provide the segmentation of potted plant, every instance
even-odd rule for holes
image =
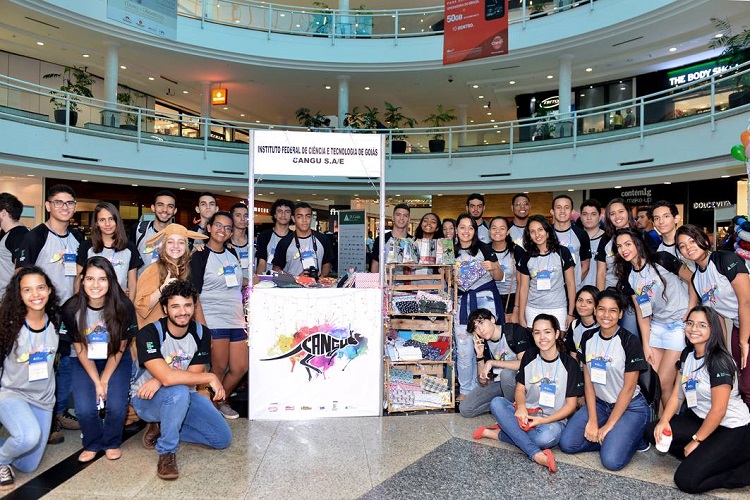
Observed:
[[[311,129],[322,127],[324,123],[325,118],[319,111],[312,115],[310,108],[300,107],[296,112],[296,117],[301,125]]]
[[[555,135],[556,129],[554,121],[555,121],[555,117],[549,109],[540,107],[534,116],[540,120],[536,122],[532,137],[532,141],[537,140],[541,140],[553,138]]]
[[[434,128],[429,131],[433,133],[432,139],[429,140],[429,148],[430,152],[444,152],[445,148],[445,143],[443,134],[439,129],[457,118],[454,114],[454,109],[446,109],[442,104],[438,104],[436,111],[427,117],[423,122],[429,124]]]
[[[125,124],[120,125],[120,129],[137,130],[137,116],[132,109],[125,109]],[[129,107],[136,106],[137,96],[135,96],[129,91],[127,92],[119,92],[116,97],[118,104]]]
[[[62,73],[50,73],[42,76],[45,79],[56,78],[62,78],[63,84],[59,87],[59,91],[51,91],[53,96],[50,101],[55,109],[54,114],[56,123],[62,124],[66,124],[65,108],[66,110],[66,101],[64,93],[71,94],[70,101],[68,122],[71,126],[75,126],[77,122],[78,116],[80,98],[76,96],[92,98],[93,94],[91,90],[91,86],[95,81],[94,77],[89,73],[85,67],[69,66],[65,66]]]
[[[406,152],[407,143],[406,143],[402,128],[406,126],[413,128],[417,122],[415,119],[404,115],[401,111],[402,107],[397,107],[386,101],[385,106],[384,120],[387,127],[394,131],[391,136],[391,152],[395,154],[402,154]]]
[[[377,129],[382,126],[381,125],[378,118],[379,112],[378,108],[373,108],[368,106],[364,106],[365,110],[361,115],[361,120],[362,128],[370,130],[375,134]]]
[[[732,27],[727,19],[710,18],[716,28],[721,31],[722,36],[711,40],[707,46],[712,49],[723,48],[718,64],[730,66],[734,66],[746,62],[750,57],[750,30],[745,28],[738,34],[732,35]],[[728,96],[729,107],[732,108],[750,103],[750,75],[746,74],[736,78],[737,91]]]

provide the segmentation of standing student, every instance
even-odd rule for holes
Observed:
[[[383,262],[388,255],[389,241],[393,237],[403,239],[412,237],[408,232],[408,227],[410,219],[410,209],[407,204],[401,203],[394,207],[392,216],[393,224],[392,230],[384,234],[384,241],[385,247],[381,252],[380,243],[380,238],[378,234],[374,240],[370,272],[375,273],[379,272],[381,259]]]
[[[259,233],[257,237],[257,253],[256,258],[258,263],[257,270],[257,274],[265,274],[273,269],[274,259],[277,246],[280,240],[288,234],[290,230],[289,227],[292,219],[294,208],[294,202],[284,199],[276,199],[270,209],[272,220],[274,224],[273,228],[265,230]]]
[[[580,221],[589,238],[592,257],[589,270],[585,277],[581,281],[581,286],[588,285],[596,286],[597,278],[597,263],[595,259],[601,242],[605,233],[600,224],[601,205],[598,200],[592,199],[588,199],[583,202],[580,207]]]
[[[225,248],[225,244],[232,234],[232,218],[230,213],[221,211],[215,213],[207,223],[207,229],[209,238],[203,249],[192,254],[190,265],[190,280],[198,292],[205,321],[211,332],[211,371],[221,381],[227,395],[231,393],[248,370],[248,356],[247,333],[243,303],[242,285],[243,277],[241,266],[234,250]],[[235,419],[240,416],[228,403],[225,398],[216,402],[217,409],[227,419]]]
[[[111,204],[107,202],[100,202],[94,207],[91,228],[91,239],[84,241],[79,247],[76,262],[79,277],[87,260],[94,256],[102,256],[109,260],[115,271],[117,278],[117,282],[132,302],[135,298],[138,269],[144,264],[135,244],[128,240],[119,211]],[[76,293],[80,282],[76,281]]]
[[[422,217],[418,226],[415,231],[414,242],[417,248],[420,263],[431,264],[436,263],[437,245],[436,239],[443,238],[442,227],[440,219],[438,215],[434,213],[425,213]],[[414,274],[419,274],[423,275],[430,274],[436,274],[437,268],[418,268],[414,270]]]
[[[10,489],[14,487],[13,467],[23,472],[32,472],[37,469],[44,452],[50,430],[55,402],[55,383],[53,365],[58,346],[59,307],[55,287],[40,267],[25,267],[12,277],[0,307],[0,353],[3,369],[0,378],[0,422],[9,436],[0,447],[0,489]]]
[[[656,251],[662,251],[670,253],[682,261],[689,268],[691,272],[695,272],[695,263],[687,259],[678,251],[676,241],[676,232],[681,223],[681,218],[677,207],[674,203],[665,200],[661,200],[654,203],[650,208],[649,217],[652,221],[655,228],[661,234],[661,241]]]
[[[659,247],[662,240],[658,232],[654,229],[654,225],[649,215],[651,212],[652,207],[648,206],[639,206],[636,211],[636,225],[643,231],[644,240],[647,244],[648,248],[651,252],[655,252]]]
[[[243,281],[247,282],[250,278],[253,271],[250,267],[249,258],[249,251],[250,243],[248,230],[249,220],[249,214],[248,207],[244,203],[238,202],[230,208],[233,224],[233,231],[231,236],[226,245],[229,248],[234,249],[239,259],[242,269]]]
[[[299,202],[294,209],[295,230],[289,233],[279,241],[276,251],[273,264],[273,271],[282,271],[297,276],[309,276],[317,273],[317,277],[327,277],[330,273],[333,252],[330,239],[321,233],[312,229],[312,207],[304,202]]]
[[[137,331],[137,322],[133,305],[117,283],[116,273],[109,260],[101,256],[94,256],[86,261],[81,272],[80,290],[62,306],[63,329],[73,344],[76,354],[72,361],[73,390],[76,414],[81,425],[83,449],[78,458],[78,462],[88,462],[94,459],[97,453],[103,451],[108,459],[115,460],[121,457],[122,430],[127,410],[132,361],[128,344]],[[105,419],[100,418],[100,410],[104,406]]]
[[[577,363],[565,350],[558,321],[553,315],[541,314],[533,321],[532,334],[535,345],[524,354],[516,377],[515,406],[510,400],[500,397],[494,398],[490,404],[491,411],[499,426],[477,428],[474,434],[475,439],[485,438],[497,439],[516,445],[533,461],[548,468],[552,473],[557,471],[555,458],[550,449],[557,445],[568,418],[575,412],[578,397],[582,396],[584,386],[581,370]]]
[[[685,326],[688,344],[680,357],[680,368],[675,378],[675,384],[679,386],[688,410],[678,415],[680,400],[677,390],[673,392],[658,423],[652,424],[646,434],[653,444],[663,441],[664,431],[671,431],[672,437],[669,452],[683,461],[674,474],[674,481],[679,489],[688,493],[700,493],[720,488],[739,488],[750,485],[750,412],[740,397],[737,382],[738,373],[736,364],[726,348],[721,317],[712,309],[701,305],[690,311]]]
[[[453,240],[455,239],[456,223],[455,219],[448,218],[443,219],[442,227],[444,238],[447,238]]]
[[[23,209],[23,204],[14,195],[7,193],[0,193],[0,230],[2,230],[2,235],[0,238],[0,299],[1,299],[10,280],[14,273],[18,259],[23,240],[28,230],[20,221],[20,219]]]
[[[472,193],[467,197],[466,210],[473,218],[477,225],[478,237],[481,242],[488,244],[491,242],[489,232],[489,226],[486,220],[483,219],[483,215],[485,210],[485,201],[484,196],[478,193]]]
[[[197,207],[195,207],[195,211],[199,216],[199,220],[197,224],[190,229],[195,232],[201,234],[207,234],[207,222],[219,209],[216,198],[212,193],[204,192],[199,195]],[[191,248],[195,250],[201,250],[203,246],[203,242],[199,240],[193,240]]]
[[[523,236],[530,214],[530,199],[527,194],[521,193],[516,193],[512,199],[511,208],[513,215],[513,219],[510,226],[509,231],[511,238],[516,245],[524,249]]]
[[[619,281],[619,288],[623,289],[626,296],[631,297],[639,326],[642,345],[646,359],[657,371],[661,385],[662,403],[668,401],[674,386],[675,365],[685,345],[684,321],[688,310],[696,305],[697,299],[694,293],[689,293],[688,284],[691,279],[691,273],[677,258],[663,251],[652,256],[641,236],[628,229],[620,229],[615,232],[615,242],[617,253],[615,260],[615,271]]]
[[[740,370],[739,381],[739,389],[744,401],[750,406],[750,367],[748,367],[748,358],[750,335],[750,281],[745,261],[732,252],[724,251],[712,252],[708,236],[696,226],[688,224],[680,227],[675,234],[678,248],[684,257],[697,265],[691,281],[701,303],[712,308],[724,318],[732,321],[733,325],[731,336],[731,351],[735,361]]]
[[[638,338],[617,324],[622,315],[624,304],[620,294],[612,290],[604,290],[599,296],[596,308],[596,319],[601,328],[586,333],[581,343],[584,379],[585,405],[574,414],[563,432],[559,443],[561,451],[570,454],[592,451],[599,451],[602,465],[609,470],[620,470],[629,462],[636,451],[648,449],[643,437],[650,415],[650,409],[638,385],[639,372],[648,368]]]
[[[473,310],[467,321],[466,332],[473,335],[474,353],[476,357],[476,368],[479,382],[461,402],[459,409],[461,415],[469,419],[490,411],[490,402],[497,397],[503,397],[513,401],[515,390],[515,380],[520,361],[529,346],[529,331],[516,323],[497,324],[495,316],[490,310],[483,308]]]
[[[574,262],[575,288],[577,290],[582,286],[582,282],[588,275],[590,271],[591,255],[591,246],[588,233],[576,225],[572,224],[571,217],[573,209],[573,200],[567,195],[558,195],[553,200],[550,212],[553,217],[555,233],[561,246],[567,247],[570,252]]]
[[[468,318],[472,311],[481,308],[488,309],[500,324],[505,323],[498,291],[493,281],[502,278],[503,272],[488,245],[481,243],[478,238],[476,221],[469,213],[459,215],[457,222],[457,243],[455,247],[455,255],[460,267],[458,279],[459,306],[458,311],[454,316],[454,332],[457,355],[456,367],[460,390],[458,401],[462,400],[477,386],[477,365],[475,361],[473,336],[467,332]]]
[[[165,229],[172,221],[176,213],[176,197],[170,190],[161,190],[156,193],[154,201],[151,208],[155,218],[151,221],[142,221],[132,226],[130,240],[135,244],[142,259],[143,263],[138,272],[139,276],[149,264],[158,259],[158,252],[161,242],[160,240],[150,244],[146,243],[157,233]]]
[[[503,272],[503,277],[495,282],[499,292],[501,304],[505,311],[507,323],[518,323],[519,307],[516,296],[518,281],[518,272],[515,265],[522,259],[524,253],[523,249],[512,241],[509,232],[509,225],[506,218],[497,216],[490,221],[490,236],[492,241],[491,248]]]
[[[535,317],[540,313],[552,314],[566,328],[574,316],[575,281],[573,259],[567,247],[560,246],[555,232],[545,217],[540,215],[531,216],[524,232],[524,246],[526,253],[518,263],[519,279],[517,294],[520,311],[519,322],[522,326],[530,325]]]
[[[67,185],[57,184],[48,190],[45,206],[50,215],[45,223],[39,225],[25,235],[19,254],[17,268],[37,266],[43,270],[55,287],[55,291],[62,303],[73,295],[76,276],[76,258],[79,245],[83,238],[80,233],[70,228],[70,222],[76,210],[75,192]],[[60,428],[78,430],[80,426],[75,416],[68,411],[71,389],[70,343],[62,342],[59,349],[60,357],[56,372],[56,398],[55,417],[52,424],[53,428],[49,436],[50,444],[59,444],[65,440]]]
[[[580,352],[580,347],[582,339],[587,332],[598,328],[595,315],[595,307],[599,294],[599,290],[595,287],[591,285],[585,285],[576,293],[575,304],[575,318],[570,324],[564,339],[567,351],[580,362],[582,359]]]

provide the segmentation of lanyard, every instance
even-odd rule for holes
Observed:
[[[317,245],[316,238],[314,233],[311,233],[310,238],[311,236],[312,240],[313,251],[315,255],[316,260],[317,262]],[[295,231],[295,243],[298,251],[299,257],[301,262],[302,260],[302,253],[300,244],[299,239]]]
[[[559,353],[555,361],[555,371],[554,375],[552,379],[548,379],[548,383],[552,384],[556,384],[559,367],[560,363],[560,356]],[[540,380],[540,384],[545,377],[541,354],[540,352],[538,360],[539,367],[542,377]]]
[[[606,341],[610,343],[608,343],[607,348],[602,358],[603,360],[607,361],[608,354],[609,350],[611,347],[613,342],[612,342],[619,331],[619,328],[611,338]],[[595,350],[598,354],[599,350],[599,344],[601,337],[601,328],[597,334],[597,340]]]
[[[25,319],[24,324],[28,333],[29,347],[30,352],[34,347],[32,337],[31,335],[32,329]],[[47,327],[50,321],[45,317],[44,333],[42,341],[42,350],[46,350],[46,345]]]
[[[230,265],[227,258],[223,264],[222,261],[219,255],[223,255],[224,251],[220,254],[214,251],[209,248],[210,253],[209,258],[213,256],[218,260],[221,267],[224,268],[230,266]]]

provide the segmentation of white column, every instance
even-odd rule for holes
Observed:
[[[466,128],[468,120],[467,107],[466,103],[457,105],[458,111],[458,117],[459,125],[464,128],[462,130],[458,135],[458,146],[464,146],[466,142],[467,135]]]
[[[102,124],[106,126],[119,127],[119,113],[109,110],[115,110],[118,104],[116,98],[117,94],[119,63],[118,51],[119,45],[114,42],[106,42],[107,49],[105,57],[104,92],[104,98],[108,103],[107,107],[111,109],[102,111],[101,116]]]
[[[349,35],[353,33],[352,26],[352,18],[349,11],[350,7],[350,3],[349,0],[339,0],[339,4],[340,16],[337,20],[337,25],[340,34]],[[338,125],[341,126],[341,123]]]
[[[202,86],[201,105],[201,117],[203,118],[202,131],[202,137],[210,137],[211,100],[211,89],[212,83],[208,81],[201,82]]]
[[[559,109],[560,119],[563,122],[569,119],[570,115],[571,97],[571,85],[572,61],[574,57],[572,54],[565,54],[560,57],[559,77],[558,80]],[[570,122],[563,124],[563,135],[568,136],[573,134]]]
[[[349,110],[349,85],[350,75],[340,75],[337,77],[338,81],[338,126],[343,128],[343,123]]]

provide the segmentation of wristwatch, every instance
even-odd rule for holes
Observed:
[[[699,444],[700,444],[704,441],[700,439],[699,439],[695,433],[693,436],[692,434],[692,440]]]

